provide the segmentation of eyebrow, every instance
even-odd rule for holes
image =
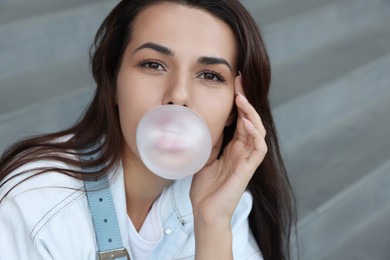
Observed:
[[[225,65],[231,70],[232,70],[231,66],[226,60],[222,58],[212,57],[202,57],[198,59],[198,63],[208,65],[221,64]]]
[[[134,52],[134,53],[142,49],[144,49],[146,48],[154,50],[161,53],[165,55],[174,56],[174,52],[168,48],[164,46],[155,43],[149,42],[147,42],[138,47]]]
[[[174,52],[170,49],[166,47],[156,43],[151,42],[147,42],[138,47],[134,52],[134,53],[142,49],[151,49],[165,55],[172,56],[174,56]],[[228,61],[222,58],[216,57],[200,57],[197,62],[201,64],[210,65],[221,64],[225,65],[231,70],[233,69],[232,68]]]

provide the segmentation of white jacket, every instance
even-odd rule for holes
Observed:
[[[37,259],[74,260],[81,260],[96,259],[97,247],[95,241],[95,234],[87,201],[82,181],[73,178],[59,173],[51,172],[30,178],[18,186],[8,194],[0,205],[0,260],[33,260]],[[194,259],[195,246],[192,209],[189,197],[191,177],[183,180],[175,181],[165,191],[161,201],[160,212],[161,219],[164,230],[169,230],[153,254],[152,260]],[[245,191],[232,219],[233,243],[233,250],[234,258],[239,260],[262,259],[261,254],[254,240],[248,224],[248,216],[252,206],[252,196]],[[111,180],[111,189],[116,210],[123,243],[131,256],[128,232],[128,217],[126,209],[125,193],[122,166],[115,174],[110,172]],[[59,162],[40,161],[23,166],[16,173],[28,169],[45,166],[67,167]],[[0,190],[0,199],[16,183],[28,175],[23,175],[5,184]],[[146,260],[132,258],[132,260]]]

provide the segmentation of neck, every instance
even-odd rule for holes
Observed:
[[[148,170],[144,165],[129,149],[127,145],[123,154],[122,161],[124,173],[126,197],[127,212],[136,230],[139,231],[153,203],[156,199],[169,184],[171,181],[159,177]]]

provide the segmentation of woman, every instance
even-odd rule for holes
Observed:
[[[77,124],[68,130],[19,142],[4,153],[0,162],[0,211],[1,245],[7,250],[0,250],[0,259],[96,259],[96,241],[82,180],[92,180],[108,175],[123,243],[132,259],[259,259],[289,259],[289,240],[294,211],[291,190],[280,153],[268,99],[270,80],[270,67],[264,44],[252,18],[237,0],[216,1],[212,0],[123,0],[112,10],[99,29],[92,50],[92,69],[97,88],[95,95],[85,114]],[[135,131],[141,117],[152,108],[167,104],[186,106],[197,112],[206,122],[211,134],[213,149],[208,162],[194,177],[175,181],[163,179],[150,172],[140,160],[135,141]],[[101,144],[93,153],[100,151],[100,155],[86,161],[80,159],[83,149],[95,143]],[[104,166],[90,173],[83,170],[99,165]]]

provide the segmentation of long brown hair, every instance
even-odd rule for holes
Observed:
[[[82,180],[95,178],[104,174],[116,167],[120,161],[123,138],[119,123],[118,113],[115,101],[116,80],[122,56],[131,36],[133,23],[140,11],[151,5],[166,2],[171,2],[205,10],[227,23],[235,33],[239,49],[238,69],[242,74],[242,79],[245,93],[249,101],[255,108],[261,117],[267,132],[266,141],[268,148],[268,152],[262,163],[256,171],[248,186],[254,198],[254,203],[249,218],[250,227],[265,259],[290,259],[290,233],[295,221],[295,204],[291,188],[280,152],[275,128],[272,116],[268,97],[271,78],[270,64],[263,40],[254,20],[238,0],[123,0],[116,6],[106,18],[98,30],[90,52],[93,76],[97,86],[94,96],[83,117],[72,127],[64,131],[32,138],[16,143],[3,154],[0,161],[0,188],[13,177],[7,178],[7,176],[21,166],[32,161],[45,160],[57,160],[76,167],[84,167],[104,163],[106,166],[98,172],[88,174],[75,170],[56,168],[40,168],[35,170],[35,175],[50,171],[56,171]],[[80,162],[77,158],[79,150],[98,140],[102,140],[100,149],[102,153],[101,157],[89,162]],[[224,129],[224,143],[220,153],[232,138],[236,124],[234,123]],[[65,136],[70,136],[64,141],[55,141]]]

